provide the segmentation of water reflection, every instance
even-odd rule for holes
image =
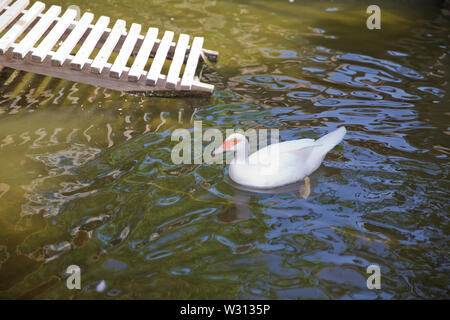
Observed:
[[[207,46],[219,50],[222,57],[214,69],[205,68],[203,76],[217,88],[212,98],[145,98],[4,68],[0,74],[0,298],[213,298],[445,298],[448,269],[447,213],[449,136],[446,94],[448,77],[448,21],[431,5],[419,11],[396,3],[384,21],[391,31],[378,35],[360,29],[361,22],[355,4],[260,2],[198,1],[152,4],[152,10],[135,10],[118,2],[106,5],[100,1],[91,4],[91,10],[148,25],[148,21],[173,31],[205,35]],[[204,128],[280,129],[281,140],[318,137],[344,123],[348,130],[346,141],[327,156],[321,168],[311,176],[312,194],[306,201],[299,194],[300,185],[264,192],[244,189],[228,181],[225,166],[204,164],[174,165],[170,158],[171,134],[175,128],[192,128],[193,120],[202,120]],[[73,263],[81,266],[86,285],[80,293],[68,293],[65,287],[65,268]],[[368,291],[365,285],[367,265],[380,264],[383,274],[383,292]],[[104,290],[96,290],[103,280]]]

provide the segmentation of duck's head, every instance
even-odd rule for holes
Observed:
[[[222,145],[214,150],[214,155],[215,155],[230,151],[235,151],[241,148],[245,147],[246,139],[244,135],[238,133],[234,133],[227,137],[227,138],[222,144]]]

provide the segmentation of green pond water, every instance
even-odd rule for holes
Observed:
[[[205,37],[205,48],[220,51],[218,64],[204,67],[202,80],[217,87],[212,97],[163,98],[139,97],[77,83],[4,68],[0,71],[0,298],[69,299],[310,299],[386,299],[449,298],[449,178],[449,8],[438,1],[380,1],[382,30],[367,30],[366,23],[368,1],[191,1],[47,0],[46,4],[76,5],[95,14],[142,24],[145,31],[149,26]],[[173,165],[171,133],[178,128],[192,129],[194,120],[203,121],[203,128],[229,129],[234,128],[279,129],[281,140],[317,138],[344,124],[348,131],[344,141],[328,154],[320,168],[311,175],[311,195],[305,200],[296,188],[263,193],[240,190],[229,182],[226,165],[212,164]],[[65,271],[70,264],[81,267],[81,290],[68,290]],[[381,267],[381,290],[368,290],[366,268],[373,263]],[[99,293],[95,288],[104,280],[107,287]]]

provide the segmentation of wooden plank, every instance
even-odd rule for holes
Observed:
[[[156,40],[158,33],[158,28],[149,28],[135,59],[131,68],[129,72],[128,80],[134,82],[138,81],[143,73],[144,69]]]
[[[69,26],[73,21],[77,14],[77,11],[72,9],[68,9],[59,20],[57,23],[42,41],[37,48],[33,50],[32,55],[32,60],[37,62],[41,62],[45,59],[49,52],[65,32]]]
[[[216,51],[206,49],[202,49],[203,52],[207,57],[210,61],[216,61],[218,57],[218,52]],[[96,44],[96,48],[101,48],[103,44],[110,34],[111,28],[106,28],[104,33]],[[131,55],[137,55],[144,40],[146,36],[139,35],[136,45]],[[61,35],[63,41],[70,33],[76,25],[77,21],[71,21],[62,36]],[[126,33],[124,33],[119,40],[118,43],[112,52],[119,52],[121,45],[126,39]],[[153,48],[151,52],[151,56],[155,55],[158,48],[159,48],[160,40],[156,38]],[[172,42],[169,50],[168,57],[171,60],[176,47],[176,42]],[[90,32],[94,27],[94,25],[89,25],[87,32],[81,38],[80,42],[82,42],[86,39]],[[59,17],[56,19],[58,24],[63,19]],[[188,51],[190,51],[190,47],[188,45]],[[8,0],[6,1],[12,1]]]
[[[12,52],[8,51],[5,55],[0,55],[0,65],[11,68],[63,79],[70,81],[74,81],[95,86],[98,86],[114,90],[130,92],[167,91],[165,87],[161,86],[149,87],[146,83],[146,78],[142,77],[139,82],[132,82],[114,79],[109,76],[109,65],[105,66],[105,72],[98,74],[90,72],[85,68],[81,71],[76,71],[64,66],[68,66],[68,62],[61,68],[52,66],[50,59],[46,59],[41,63],[35,62],[25,57],[26,64],[23,60],[19,60],[12,57]],[[204,86],[200,86],[198,92],[195,92],[195,94],[203,92],[208,95],[211,91]],[[127,71],[125,71],[124,77],[127,76]]]
[[[147,84],[155,86],[160,75],[162,69],[167,57],[167,54],[170,48],[174,34],[172,31],[166,31],[162,39],[151,66],[149,71],[147,75]]]
[[[110,21],[110,18],[106,16],[101,16],[95,25],[90,32],[88,37],[84,40],[83,44],[72,61],[70,65],[73,70],[81,70],[87,62],[88,59],[95,47],[101,36],[102,36]]]
[[[120,78],[130,56],[135,46],[137,40],[140,34],[141,29],[141,25],[133,23],[129,31],[126,39],[122,47],[111,68],[111,74],[110,72],[111,77],[116,78]]]
[[[191,90],[192,84],[196,70],[199,60],[204,40],[204,37],[195,37],[193,41],[189,55],[184,72],[181,82],[181,90]]]
[[[218,56],[218,52],[216,51],[206,49],[202,49],[202,51],[210,61],[217,61]],[[144,36],[140,35],[138,38],[135,48],[132,54],[137,55],[140,48],[145,38]],[[110,32],[110,29],[107,29],[97,44],[96,48],[100,48],[107,38]],[[173,55],[176,48],[176,42],[172,42],[167,57],[171,60]],[[155,55],[159,47],[161,40],[156,39],[151,53],[151,57]],[[114,50],[114,52],[118,52],[122,43],[125,41],[126,35],[125,32],[119,40],[117,45]],[[188,46],[188,51],[190,51],[190,46]]]
[[[8,4],[13,0],[0,0],[0,13],[7,5],[8,7]]]
[[[33,8],[28,10],[20,10],[11,21],[6,22],[5,16],[11,16],[13,6],[6,6],[0,10],[0,22],[7,25],[3,28],[9,28],[5,35],[12,29],[16,29],[14,33],[10,33],[6,40],[16,39],[9,44],[10,50],[6,49],[3,55],[0,54],[0,64],[20,70],[33,72],[60,78],[117,90],[133,92],[164,91],[170,89],[195,91],[209,93],[213,92],[214,86],[201,82],[195,75],[196,68],[201,59],[200,55],[202,51],[209,57],[217,57],[217,52],[202,49],[203,41],[199,46],[197,38],[189,47],[189,35],[180,35],[177,43],[173,42],[173,32],[167,31],[161,40],[157,39],[158,29],[150,28],[145,36],[140,35],[141,27],[133,24],[127,34],[124,20],[121,33],[107,27],[107,22],[103,28],[99,28],[95,36],[96,25],[91,24],[93,17],[87,21],[84,30],[80,31],[80,21],[73,21],[77,11],[67,10],[63,17],[58,17],[61,9],[51,17],[52,6],[45,14],[38,13],[34,19],[24,24],[24,20]],[[77,45],[81,43],[81,47],[90,49],[77,70],[75,57],[71,53]],[[94,63],[96,59],[100,59],[98,54],[94,60],[88,59],[94,48],[100,48],[100,52],[106,53],[102,58],[101,68],[96,69]],[[70,48],[61,62],[55,62],[60,50],[66,46]],[[161,73],[166,60],[172,60],[167,76]],[[152,65],[147,73],[144,69],[149,57],[154,57]],[[131,68],[126,67],[131,54],[137,55]],[[119,52],[113,64],[109,63],[111,52]],[[57,52],[51,50],[58,41],[62,41],[62,45]],[[14,43],[25,31],[29,32],[19,44]],[[186,57],[188,61],[184,75],[180,75]],[[43,37],[44,37],[37,49],[32,47]],[[78,39],[73,40],[76,29],[79,32]],[[28,3],[29,0],[16,0],[15,6],[19,2]],[[0,5],[4,4],[13,0],[0,0]],[[63,68],[54,68],[53,64],[61,64]],[[68,12],[73,14],[67,23]],[[17,24],[13,21],[18,21],[21,28],[20,32]],[[98,38],[91,45],[89,39],[94,39]],[[72,46],[67,44],[71,38]],[[86,15],[82,15],[82,24]],[[117,33],[115,41],[111,40]],[[41,45],[46,44],[44,51]],[[32,55],[27,54],[31,51]]]
[[[120,37],[125,31],[126,23],[124,20],[118,19],[115,24],[108,37],[91,65],[91,71],[95,73],[101,73],[103,70],[110,56]]]
[[[189,42],[189,36],[185,34],[180,34],[177,45],[171,65],[168,74],[166,81],[166,87],[169,88],[175,89],[179,80],[180,72],[184,62],[187,49]]]
[[[217,61],[218,57],[218,52],[216,51],[206,49],[202,49],[202,51],[210,61]],[[100,38],[96,45],[96,48],[101,48],[111,32],[111,28],[106,28],[104,34]],[[138,38],[135,48],[133,50],[132,55],[137,55],[143,42],[145,37],[141,34]],[[126,38],[127,33],[126,32],[122,34],[113,52],[119,52],[122,45]],[[73,21],[63,35],[61,39],[65,39],[70,33],[77,23]],[[172,41],[169,51],[168,55],[168,59],[171,60],[176,47],[176,43]],[[159,48],[160,40],[156,39],[150,55],[153,56],[155,55],[158,48]],[[94,25],[89,25],[88,30],[81,38],[80,42],[84,42],[84,40],[88,37],[89,33],[94,27]],[[190,46],[188,46],[188,53],[190,50]],[[58,22],[62,18],[57,18]]]
[[[87,29],[94,17],[93,13],[86,12],[77,23],[75,27],[67,38],[53,56],[51,60],[52,60],[52,65],[57,66],[62,66],[68,56],[79,41]]]
[[[28,33],[16,47],[13,51],[13,56],[16,58],[20,58],[22,59],[27,55],[30,50],[47,30],[54,21],[56,17],[61,13],[61,7],[55,5],[50,7],[50,9],[41,17],[39,21]]]
[[[17,0],[14,4],[9,7],[0,17],[0,32],[1,32],[19,15],[23,9],[24,9],[28,6],[29,2],[29,0]]]
[[[45,4],[41,2],[37,1],[10,29],[6,32],[0,40],[0,54],[4,54],[15,40],[17,39],[45,8]]]

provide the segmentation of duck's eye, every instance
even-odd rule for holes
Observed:
[[[235,137],[233,140],[234,145],[235,143],[236,145],[238,141]]]

